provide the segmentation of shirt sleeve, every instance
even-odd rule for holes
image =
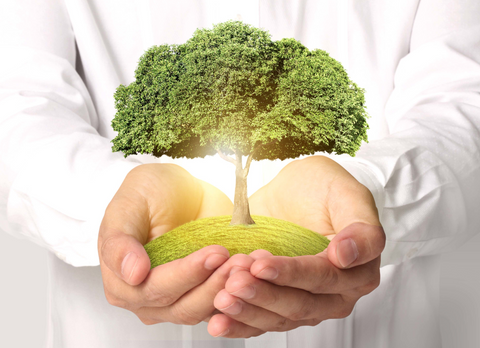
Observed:
[[[480,141],[480,27],[477,23],[480,16],[480,7],[472,1],[441,1],[441,4],[429,0],[420,3],[412,34],[410,52],[399,63],[395,73],[394,89],[386,105],[385,114],[391,135],[383,139],[364,144],[353,159],[344,155],[332,157],[370,190],[374,196],[387,239],[386,247],[382,255],[382,265],[399,263],[414,257],[434,254],[453,250],[478,232],[480,224]]]
[[[112,153],[110,141],[97,132],[99,122],[93,103],[85,85],[75,69],[75,39],[63,1],[3,0],[0,11],[0,114],[0,203],[0,230],[19,237],[23,237],[53,252],[64,261],[74,266],[89,266],[98,265],[97,242],[98,231],[105,209],[128,172],[140,163],[134,160],[126,159],[119,153]]]

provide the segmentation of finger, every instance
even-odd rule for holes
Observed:
[[[220,291],[225,287],[225,284],[230,275],[233,268],[241,269],[248,271],[254,260],[246,254],[236,254],[217,269],[207,280],[188,292],[171,306],[169,315],[176,318],[180,318],[183,323],[194,325],[202,321],[207,317],[212,315],[215,310],[213,303],[216,295]]]
[[[149,272],[150,268],[150,260],[143,246],[149,229],[148,208],[144,200],[136,194],[127,189],[122,192],[130,192],[130,195],[125,195],[121,193],[117,194],[107,208],[100,228],[98,242],[99,256],[101,264],[105,264],[115,275],[130,285],[137,285],[143,281]]]
[[[176,260],[152,269],[149,275],[144,282],[138,288],[139,294],[143,296],[149,305],[166,306],[172,304],[185,293],[203,282],[212,274],[214,270],[227,261],[229,257],[229,253],[227,249],[218,245],[212,245],[201,249],[191,254],[184,258]]]
[[[221,312],[216,309],[212,312],[212,313],[203,319],[203,323],[204,322],[208,323],[214,315],[219,314],[221,314]]]
[[[330,261],[336,266],[340,268],[349,268],[364,264],[379,257],[385,246],[386,237],[382,227],[358,222],[350,225],[341,230],[331,242],[327,248],[327,254]]]
[[[379,219],[375,201],[371,193],[368,188],[361,184],[347,171],[343,168],[332,162],[331,164],[335,166],[335,177],[329,185],[328,193],[326,199],[327,207],[333,229],[337,233],[353,223],[358,222],[377,226],[381,225]]]
[[[338,267],[343,268],[351,267],[368,262],[378,257],[382,251],[385,245],[385,234],[379,220],[377,208],[372,194],[367,188],[356,180],[345,170],[340,169],[334,181],[331,183],[327,199],[328,210],[333,228],[337,235],[329,245],[327,251],[330,261]]]
[[[150,269],[150,260],[142,244],[135,238],[127,234],[120,232],[115,233],[110,232],[104,241],[99,245],[101,257],[101,261],[119,278],[130,285],[139,285],[146,277]]]
[[[214,299],[217,293],[224,288],[226,280],[228,279],[232,267],[241,267],[248,270],[251,264],[255,260],[244,254],[236,254],[223,264],[204,282],[185,294],[170,306],[166,307],[144,307],[135,312],[139,317],[152,323],[169,322],[177,324],[190,325],[195,325],[202,321],[206,320],[217,312],[213,304]]]
[[[322,320],[339,317],[347,304],[340,294],[326,294],[316,295],[300,289],[276,285],[253,277],[249,272],[243,272],[238,272],[229,278],[225,285],[225,289],[229,294],[239,298],[250,304],[254,305],[275,313],[292,321],[307,320]]]
[[[161,307],[165,307],[170,305],[188,291],[205,281],[214,271],[218,267],[228,260],[229,255],[228,250],[221,246],[216,245],[212,245],[201,249],[191,254],[184,258],[175,260],[151,269],[144,282],[137,286],[133,287],[126,287],[121,289],[121,299],[138,307],[146,306]]]
[[[249,259],[253,261],[248,265],[248,268],[246,268],[241,265],[235,265],[231,268],[230,275],[230,276],[235,273],[239,271],[247,271],[251,268],[250,267],[254,260],[255,260],[272,256],[272,255],[269,251],[261,249],[259,249],[252,252],[248,255]]]
[[[251,268],[250,267],[254,260],[260,259],[268,257],[273,256],[269,251],[261,249],[259,249],[252,252],[248,255],[249,259],[253,261],[248,265],[248,269],[243,265],[235,265],[231,268],[230,275],[230,276],[235,273],[239,271],[247,271]]]
[[[260,249],[259,249],[250,253],[249,256],[253,258],[255,260],[266,258],[272,256],[273,256],[272,253],[266,250]]]
[[[251,274],[257,278],[269,281],[270,283],[305,290],[312,293],[318,294],[322,293],[327,294],[344,293],[346,291],[358,290],[365,294],[371,291],[378,286],[380,279],[380,273],[379,269],[380,261],[380,257],[363,265],[358,266],[352,269],[340,269],[333,264],[328,258],[325,252],[315,255],[310,255],[295,257],[287,257],[275,256],[255,261],[252,265],[250,269]]]
[[[215,298],[214,305],[218,310],[232,318],[247,325],[260,329],[263,331],[286,331],[294,329],[300,326],[309,325],[315,325],[319,323],[315,320],[307,320],[293,321],[278,314],[254,305],[248,303],[230,294],[225,289],[219,292]]]
[[[209,321],[207,329],[210,335],[216,337],[239,338],[246,338],[258,336],[266,332],[256,328],[254,328],[240,322],[238,322],[231,318],[223,314],[217,314],[212,317]]]

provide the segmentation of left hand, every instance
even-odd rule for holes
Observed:
[[[223,314],[216,314],[209,321],[208,330],[211,335],[234,338],[258,336],[268,331],[287,331],[304,325],[313,326],[327,319],[346,317],[350,314],[359,298],[373,291],[380,283],[380,256],[385,244],[385,235],[380,223],[375,203],[370,191],[334,161],[322,156],[314,156],[291,162],[268,184],[254,194],[250,199],[250,207],[252,214],[269,216],[293,222],[329,237],[332,241],[324,252],[314,255],[295,257],[273,256],[266,251],[258,251],[251,255],[254,259],[249,271],[243,270],[232,272],[223,289],[215,296],[214,305]]]

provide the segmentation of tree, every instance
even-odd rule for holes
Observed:
[[[185,44],[154,46],[144,53],[135,72],[135,81],[128,86],[120,85],[115,94],[116,114],[111,126],[119,133],[113,141],[113,151],[122,151],[125,156],[140,153],[148,153],[158,157],[162,156],[196,158],[216,154],[235,165],[236,183],[232,224],[254,224],[249,211],[247,191],[247,174],[252,160],[293,158],[321,151],[354,155],[363,140],[367,140],[367,116],[364,105],[364,91],[351,81],[340,63],[321,50],[310,50],[294,39],[272,41],[268,32],[237,21],[230,21],[216,25],[211,29],[198,29]],[[243,156],[247,156],[246,165],[242,163]]]

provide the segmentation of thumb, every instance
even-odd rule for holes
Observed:
[[[338,233],[332,240],[327,248],[327,254],[328,258],[333,264],[339,268],[349,268],[364,264],[379,257],[384,248],[386,239],[383,227],[360,222],[356,222],[347,226]]]
[[[366,263],[379,257],[384,248],[386,239],[384,231],[380,223],[376,206],[373,196],[367,187],[358,182],[352,175],[342,168],[338,173],[337,177],[332,183],[330,188],[328,204],[332,225],[337,234],[332,240],[327,249],[327,255],[330,261],[336,266],[340,268],[349,268]]]
[[[149,228],[148,208],[145,201],[141,199],[136,200],[131,194],[128,199],[124,199],[121,194],[117,194],[107,208],[99,231],[98,248],[100,262],[106,266],[120,278],[130,285],[138,285],[145,279],[149,272],[151,266],[149,257],[143,246],[147,239]]]
[[[106,232],[107,238],[99,245],[100,253],[100,258],[106,266],[120,278],[130,285],[138,285],[145,279],[150,269],[150,260],[142,244],[132,236],[122,232]]]

